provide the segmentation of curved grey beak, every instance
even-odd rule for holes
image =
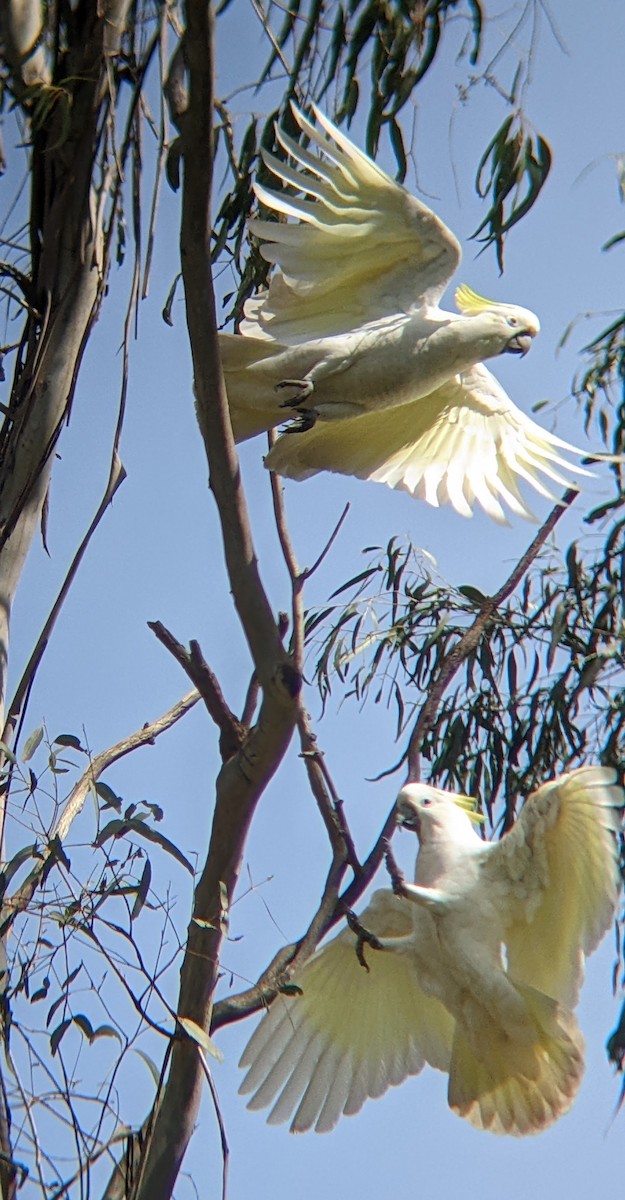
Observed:
[[[526,331],[514,336],[508,343],[506,347],[506,352],[517,354],[524,356],[529,350],[532,344],[533,335]]]
[[[418,833],[420,829],[418,810],[410,801],[402,797],[398,800],[397,807],[397,823],[399,827]]]

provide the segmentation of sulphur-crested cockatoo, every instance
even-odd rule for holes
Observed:
[[[514,1135],[536,1133],[551,1124],[572,1105],[583,1071],[583,1041],[573,1013],[583,976],[584,959],[596,946],[614,917],[619,885],[618,833],[624,796],[612,769],[586,766],[540,787],[526,802],[513,829],[497,842],[486,842],[475,832],[471,801],[425,784],[406,784],[397,801],[399,821],[417,833],[420,845],[414,884],[400,885],[401,895],[380,889],[360,917],[361,927],[378,940],[378,948],[364,947],[368,971],[359,962],[356,934],[348,929],[315,953],[294,979],[302,994],[278,994],[245,1049],[240,1065],[248,1070],[240,1091],[251,1095],[250,1109],[271,1107],[270,1124],[290,1119],[293,1132],[331,1130],[341,1115],[357,1113],[368,1097],[376,1097],[429,1064],[449,1074],[448,1100],[453,1110],[479,1128]]]
[[[297,223],[250,220],[250,231],[264,241],[260,253],[275,266],[268,290],[248,301],[239,335],[221,335],[221,349],[235,437],[240,441],[281,424],[287,412],[299,416],[293,433],[281,437],[266,459],[266,466],[285,476],[302,480],[324,469],[401,487],[435,505],[448,500],[462,515],[470,516],[474,499],[496,520],[504,520],[503,502],[517,515],[532,516],[517,484],[523,479],[542,495],[552,497],[544,479],[567,485],[566,470],[589,474],[564,460],[560,451],[582,452],[539,427],[516,407],[481,361],[508,352],[525,354],[539,330],[538,318],[526,308],[485,300],[463,284],[455,292],[460,314],[442,310],[438,304],[460,261],[460,246],[452,233],[436,215],[383,172],[318,110],[314,112],[325,136],[294,107],[294,118],[319,154],[313,153],[277,128],[276,137],[300,170],[263,151],[264,163],[276,177],[308,198],[255,185],[259,201],[281,216],[297,218]]]

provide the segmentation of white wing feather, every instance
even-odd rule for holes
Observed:
[[[257,198],[274,211],[298,219],[297,225],[252,219],[248,226],[255,235],[269,241],[261,246],[262,257],[278,266],[267,291],[248,302],[240,332],[246,336],[269,337],[285,344],[340,334],[381,317],[408,312],[439,299],[460,262],[461,252],[455,236],[433,212],[398,185],[319,111],[315,109],[315,117],[328,136],[324,136],[294,107],[292,112],[303,133],[324,153],[321,159],[277,128],[276,138],[301,169],[296,170],[270,154],[262,154],[267,165],[276,177],[313,197],[313,202],[256,185]]]
[[[506,943],[509,975],[572,1008],[576,1004],[584,972],[584,958],[595,949],[613,919],[620,883],[618,834],[622,823],[623,789],[616,785],[616,773],[608,767],[584,767],[543,786],[528,798],[513,829],[498,843],[493,845],[485,869],[485,879],[496,888],[503,912],[507,912]]]
[[[406,491],[436,506],[448,500],[461,515],[470,516],[475,499],[494,520],[506,521],[502,501],[516,514],[531,519],[533,515],[519,491],[518,479],[528,483],[541,495],[554,500],[541,475],[562,486],[572,486],[565,472],[588,476],[589,472],[568,462],[558,451],[582,452],[540,427],[515,407],[488,368],[479,364],[417,401],[329,423],[318,422],[310,431],[282,436],[265,460],[267,467],[286,477],[303,480],[322,470],[352,475]]]
[[[624,796],[613,769],[587,766],[541,787],[528,799],[513,830],[497,844],[480,843],[450,796],[431,788],[411,799],[419,820],[420,851],[416,880],[401,900],[388,891],[377,892],[362,917],[363,926],[387,941],[385,950],[366,949],[369,973],[357,962],[354,934],[346,931],[314,955],[297,978],[302,996],[278,995],[245,1049],[240,1065],[248,1069],[241,1091],[252,1095],[249,1108],[271,1107],[270,1123],[290,1120],[293,1132],[330,1130],[342,1114],[356,1113],[368,1097],[376,1097],[428,1063],[449,1074],[448,1104],[478,1128],[518,1136],[542,1131],[571,1107],[583,1074],[583,1042],[573,1012],[583,974],[584,957],[595,948],[613,917],[620,887],[618,844]]]
[[[455,1023],[441,1003],[422,992],[409,956],[364,948],[370,972],[361,967],[355,952],[355,936],[346,930],[313,956],[296,978],[304,994],[295,996],[278,995],[245,1048],[240,1065],[248,1070],[240,1090],[244,1094],[254,1093],[247,1107],[258,1110],[273,1104],[268,1122],[277,1124],[290,1119],[292,1132],[303,1132],[313,1127],[320,1133],[332,1129],[341,1115],[358,1113],[367,1098],[376,1097],[422,1069],[425,1063],[448,1071]],[[415,930],[411,906],[386,891],[379,891],[360,918],[364,928],[381,937],[395,937]]]

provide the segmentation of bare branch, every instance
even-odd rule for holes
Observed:
[[[220,731],[220,749],[224,762],[239,750],[248,731],[245,725],[239,722],[227,704],[216,676],[205,661],[197,641],[191,641],[189,652],[182,646],[162,623],[157,621],[147,623],[160,642],[167,648],[195,685],[206,706],[208,712]]]
[[[297,942],[288,944],[280,949],[260,976],[256,984],[236,995],[224,998],[215,1003],[211,1025],[211,1033],[224,1025],[238,1021],[266,1007],[279,991],[281,986],[289,980],[314,952],[319,942],[325,935],[344,915],[344,908],[337,899],[342,880],[348,865],[341,856],[335,856],[330,867],[319,906],[305,933]]]

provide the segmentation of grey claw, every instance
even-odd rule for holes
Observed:
[[[346,907],[345,914],[348,925],[356,937],[355,951],[358,961],[363,968],[369,973],[370,969],[366,961],[364,954],[364,946],[368,944],[372,949],[380,951],[384,950],[384,946],[375,935],[363,927],[356,916],[353,911]]]
[[[296,389],[296,393],[293,398],[282,402],[281,407],[297,407],[313,393],[314,389],[314,383],[310,380],[302,379],[287,379],[281,381],[275,385],[275,390],[278,391],[288,388],[292,388]]]
[[[286,426],[281,431],[282,433],[297,434],[305,432],[314,427],[318,414],[314,409],[306,409],[304,410],[298,410],[298,415]]]

